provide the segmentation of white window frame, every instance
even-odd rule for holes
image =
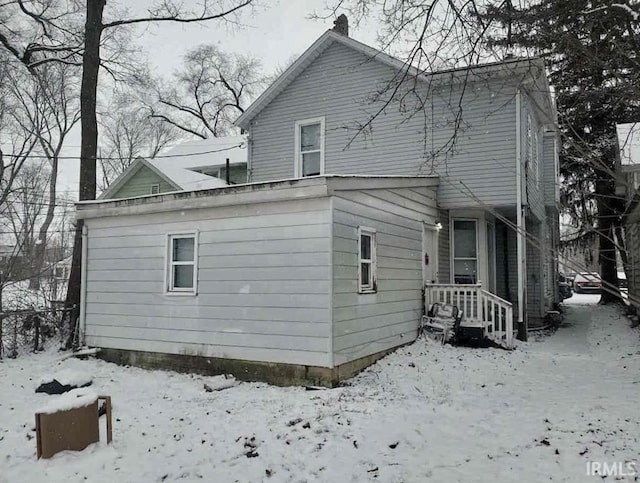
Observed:
[[[456,284],[455,277],[455,260],[465,260],[469,261],[474,260],[476,263],[476,284],[480,283],[481,274],[480,259],[480,224],[481,220],[477,218],[459,217],[450,217],[450,240],[451,260],[450,264],[451,276],[451,283]],[[460,257],[455,257],[455,221],[467,221],[474,222],[475,226],[476,254],[476,258]]]
[[[167,233],[166,238],[165,282],[165,293],[168,295],[197,295],[198,273],[198,256],[199,234],[196,230],[195,232],[177,232]],[[184,261],[180,262],[172,260],[172,240],[182,238],[193,238],[194,242],[194,259],[192,262]],[[174,287],[173,276],[174,272],[173,267],[179,265],[193,265],[193,287]]]
[[[360,226],[358,229],[357,244],[358,242],[358,293],[377,293],[377,252],[376,229],[364,226]],[[362,259],[362,235],[370,236],[371,244],[370,250],[371,254],[371,259]],[[362,263],[366,263],[370,264],[370,268],[371,284],[362,284]]]
[[[150,188],[150,194],[154,195],[155,194],[159,194],[160,190],[160,185],[158,184],[152,184]],[[154,190],[155,187],[155,192]]]
[[[301,139],[301,127],[317,124],[320,124],[320,176],[324,175],[325,171],[325,116],[319,117],[296,121],[295,124],[295,150],[294,177],[299,178],[303,177],[302,160],[303,159],[300,147]],[[317,152],[315,151],[307,151],[310,152]]]

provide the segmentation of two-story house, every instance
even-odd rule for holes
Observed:
[[[464,308],[465,318],[483,323],[489,337],[510,348],[515,324],[539,324],[557,299],[555,250],[558,240],[558,173],[554,106],[540,59],[515,60],[426,74],[332,29],[305,51],[236,121],[248,135],[247,185],[78,204],[78,216],[84,219],[86,244],[81,324],[87,344],[102,347],[104,357],[123,362],[232,373],[279,382],[310,380],[331,384],[356,372],[396,347],[414,341],[425,302],[450,301]]]

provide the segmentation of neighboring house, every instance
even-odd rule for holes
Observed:
[[[221,138],[213,138],[183,143],[149,160],[138,158],[102,193],[99,199],[112,199],[157,194],[175,191],[193,190],[226,186],[227,171],[227,159],[229,163],[229,184],[246,183],[247,138],[241,135]]]
[[[640,186],[640,123],[624,123],[616,126],[619,151],[618,176],[616,190],[616,194],[625,197],[626,203],[625,213],[623,217],[623,225],[626,253],[626,257],[622,255],[622,261],[626,263],[625,269],[628,287],[629,300],[636,309],[640,308],[640,194],[637,190]]]
[[[78,217],[85,220],[87,246],[81,321],[87,344],[102,347],[105,358],[122,362],[220,372],[231,371],[246,378],[266,378],[275,382],[307,380],[335,384],[393,349],[415,340],[424,301],[449,300],[463,306],[466,318],[484,324],[488,336],[510,347],[514,321],[539,325],[557,300],[558,170],[554,108],[541,60],[516,60],[418,76],[415,96],[403,96],[399,90],[383,110],[370,97],[406,67],[401,62],[334,31],[327,31],[274,82],[236,122],[249,135],[248,184],[150,197],[78,204]],[[366,123],[378,109],[381,115]],[[357,137],[357,127],[367,125]]]

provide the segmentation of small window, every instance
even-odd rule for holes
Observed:
[[[160,185],[158,184],[153,184],[152,186],[151,184],[150,194],[158,194],[160,191]]]
[[[377,288],[376,281],[376,233],[374,229],[363,227],[358,228],[358,243],[359,263],[358,267],[359,289],[359,293],[371,293],[376,292]]]
[[[295,136],[296,149],[295,156],[296,160],[294,176],[299,177],[314,176],[324,174],[324,118],[317,118],[303,121],[297,121],[295,128],[296,129]]]
[[[197,273],[197,251],[196,234],[180,234],[178,235],[169,235],[168,274],[168,282],[167,287],[169,292],[173,292],[196,293]]]

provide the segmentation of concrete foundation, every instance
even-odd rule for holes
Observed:
[[[397,349],[396,347],[346,363],[334,368],[278,363],[263,362],[185,355],[103,348],[98,352],[98,357],[106,361],[122,365],[128,365],[150,369],[160,369],[186,373],[195,373],[205,375],[233,374],[238,380],[247,381],[258,381],[280,386],[303,385],[316,385],[330,387],[335,387],[342,381],[355,375],[384,356]]]

